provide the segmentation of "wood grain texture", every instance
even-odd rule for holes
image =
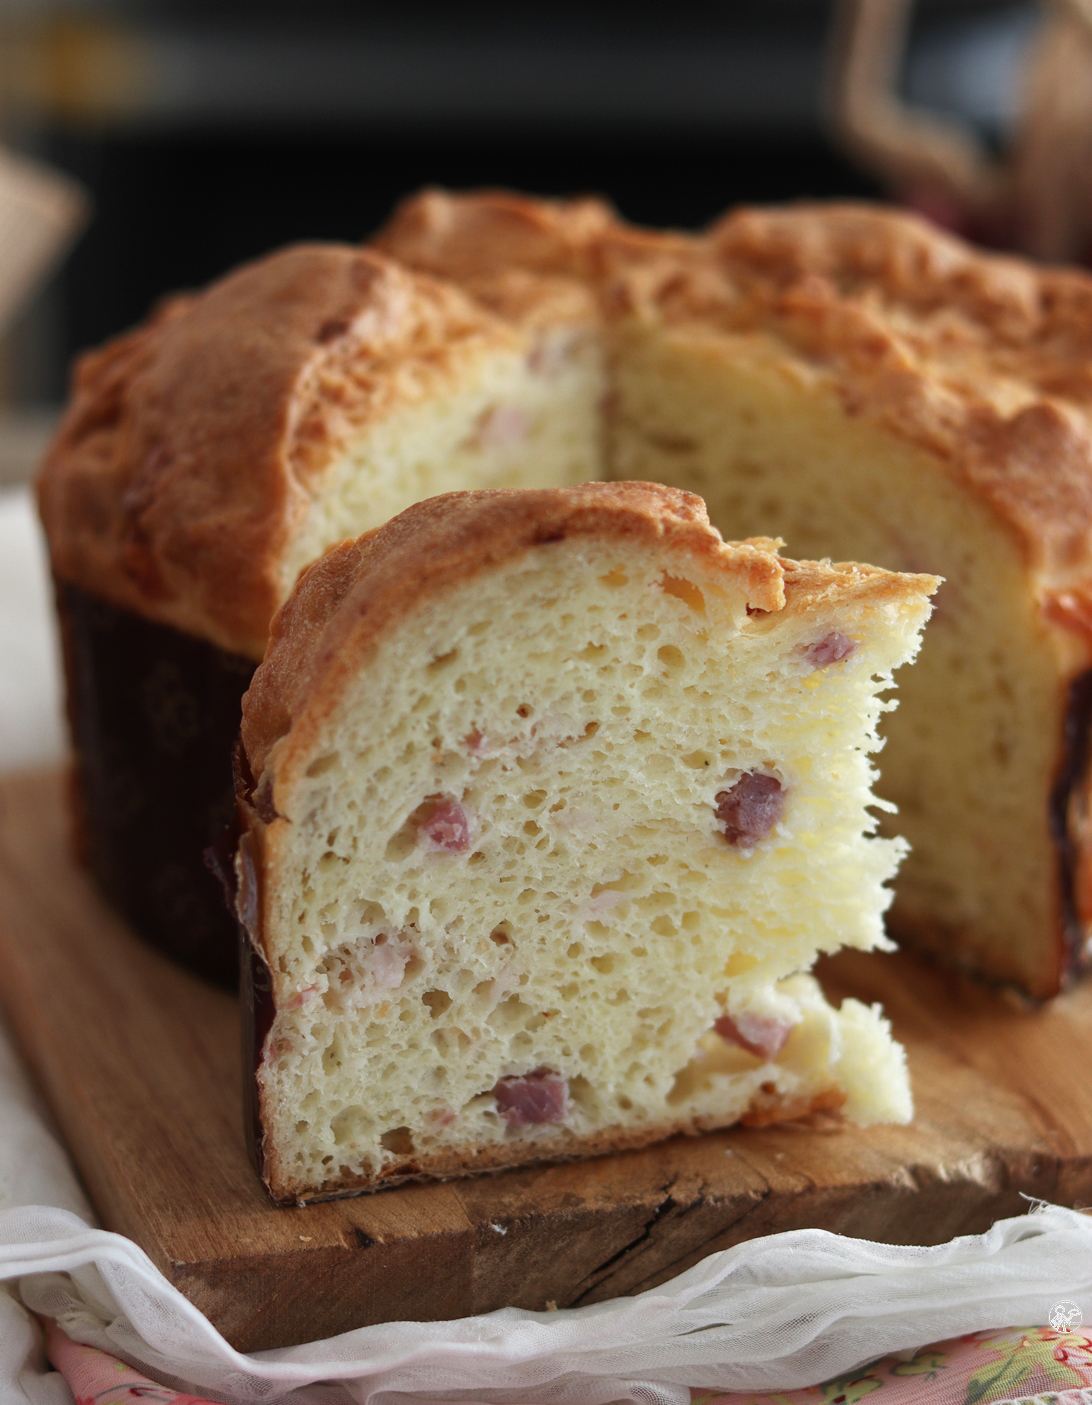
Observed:
[[[1022,1193],[1071,1205],[1092,1203],[1092,1088],[1080,1072],[1092,1065],[1092,984],[1032,1013],[1016,1009],[1005,998],[905,957],[842,954],[822,971],[829,992],[883,1002],[909,1052],[918,1114],[912,1127],[862,1130],[837,1126],[738,1129],[596,1160],[395,1189],[304,1209],[274,1208],[247,1162],[241,1125],[241,1079],[236,1003],[140,944],[104,906],[67,852],[62,777],[53,772],[0,779],[0,999],[67,1140],[103,1224],[136,1240],[165,1274],[242,1350],[308,1341],[381,1320],[449,1318],[506,1306],[578,1305],[649,1288],[722,1248],[762,1234],[810,1226],[896,1243],[937,1243],[1026,1209]]]

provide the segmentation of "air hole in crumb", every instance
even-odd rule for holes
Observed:
[[[544,804],[548,793],[544,790],[535,790],[524,794],[522,798],[525,806],[530,809],[538,809]]]
[[[330,1125],[335,1144],[341,1146],[350,1143],[360,1136],[365,1122],[365,1114],[363,1108],[358,1105],[353,1105],[343,1109],[333,1118]]]
[[[385,1131],[380,1138],[381,1145],[387,1150],[397,1155],[412,1155],[415,1149],[411,1133],[408,1127],[403,1126]]]
[[[459,652],[456,647],[443,654],[434,657],[428,666],[428,672],[435,672],[440,670],[449,665],[457,659]]]
[[[684,665],[685,659],[681,651],[673,645],[664,645],[657,652],[657,656],[660,662],[670,669],[678,669]]]
[[[510,944],[513,930],[511,924],[505,921],[496,926],[490,934],[490,938],[495,944],[500,945]]]
[[[597,1109],[598,1100],[593,1086],[588,1079],[581,1075],[574,1075],[568,1081],[569,1099],[587,1112],[594,1114]]]
[[[606,574],[599,577],[601,583],[611,588],[619,588],[628,584],[629,579],[624,570],[619,567],[616,567]]]
[[[423,994],[422,999],[431,1012],[431,1018],[435,1019],[451,1006],[452,1000],[448,993],[439,989],[432,989]]]
[[[515,709],[518,716],[525,719],[531,716],[532,712],[532,708],[526,704],[521,704]]]
[[[679,599],[684,603],[694,612],[702,616],[706,615],[706,605],[705,598],[701,590],[692,582],[687,579],[674,577],[665,572],[661,579],[661,585],[664,593]]]
[[[699,750],[681,756],[682,763],[693,769],[702,769],[711,767],[713,763],[713,757],[709,752]]]
[[[339,753],[335,752],[317,758],[307,766],[305,774],[310,778],[316,777],[324,774],[334,767],[340,760]]]

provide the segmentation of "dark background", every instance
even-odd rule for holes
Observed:
[[[71,355],[134,323],[165,290],[201,285],[241,260],[296,239],[360,240],[379,226],[399,198],[427,184],[466,187],[498,185],[544,194],[602,193],[631,221],[696,228],[737,202],[878,194],[877,186],[832,148],[822,129],[819,97],[831,7],[827,0],[723,0],[717,5],[677,3],[647,13],[617,3],[529,5],[485,3],[464,9],[422,0],[392,11],[365,3],[218,0],[214,3],[53,6],[26,2],[7,17],[8,64],[17,70],[6,126],[9,140],[80,178],[93,196],[93,219],[52,286],[20,320],[8,374],[11,398],[28,404],[60,401]],[[1035,6],[998,0],[918,0],[903,87],[916,102],[958,114],[993,142],[1001,140],[1013,103],[1020,56],[1035,26]]]

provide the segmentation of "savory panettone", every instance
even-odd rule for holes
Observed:
[[[273,1196],[287,1203],[356,1191],[397,1180],[584,1155],[739,1121],[762,1123],[838,1107],[856,1124],[909,1120],[911,1105],[904,1059],[879,1011],[850,1000],[834,1010],[807,972],[819,951],[883,945],[882,915],[903,842],[875,837],[870,756],[894,669],[914,655],[936,580],[860,566],[782,560],[768,539],[727,545],[709,524],[700,498],[656,485],[619,483],[563,489],[452,494],[412,507],[376,532],[334,548],[306,572],[272,625],[270,647],[244,702],[239,779],[238,913],[249,937],[258,1160]]]

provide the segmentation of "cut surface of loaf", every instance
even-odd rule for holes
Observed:
[[[857,1124],[910,1118],[905,1061],[879,1011],[849,1000],[833,1010],[807,972],[819,951],[883,945],[882,916],[902,843],[873,835],[870,753],[892,671],[915,654],[935,579],[781,559],[769,540],[724,544],[694,496],[639,483],[536,492],[460,494],[418,505],[373,535],[334,549],[306,573],[273,627],[271,647],[246,699],[242,735],[250,781],[240,786],[239,908],[259,965],[255,1086],[262,1171],[275,1198],[289,1201],[357,1191],[410,1176],[441,1175],[609,1150],[741,1120],[760,1123],[838,1109]]]

